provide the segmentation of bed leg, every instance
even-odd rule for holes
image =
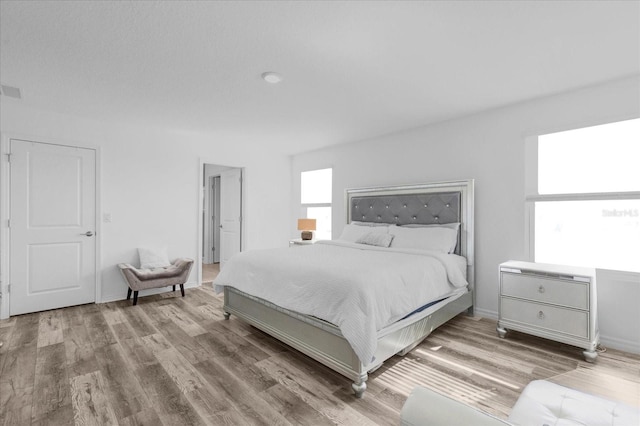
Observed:
[[[358,382],[354,382],[351,386],[355,393],[355,397],[358,398],[362,398],[367,387],[366,382],[366,377],[365,379]]]
[[[223,312],[224,318],[225,320],[229,320],[231,314],[227,312]]]

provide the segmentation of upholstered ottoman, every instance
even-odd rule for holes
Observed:
[[[598,426],[602,425],[613,426],[640,426],[639,408],[629,406],[622,403],[611,401],[541,380],[528,383],[511,412],[508,421],[504,421],[465,404],[425,388],[415,387],[401,410],[401,426],[447,426],[458,425],[489,426],[511,425],[516,426]]]
[[[514,425],[527,426],[564,426],[577,425],[600,426],[640,426],[640,420],[639,409],[622,403],[608,400],[561,386],[544,380],[537,380],[529,383],[520,396],[513,408],[508,420]]]
[[[509,426],[509,423],[490,415],[470,406],[426,388],[418,386],[412,391],[404,405],[401,412],[401,426],[497,426]]]
[[[170,286],[173,286],[173,291],[175,291],[175,286],[179,284],[182,296],[185,296],[184,289],[184,285],[187,281],[194,261],[188,258],[179,258],[168,266],[151,269],[138,269],[129,264],[123,263],[119,264],[118,266],[123,276],[129,287],[126,300],[130,300],[132,290],[134,294],[133,306],[137,304],[138,294],[140,290]]]

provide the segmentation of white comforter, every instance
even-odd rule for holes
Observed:
[[[290,310],[320,318],[336,325],[365,365],[372,361],[377,346],[377,331],[407,315],[425,304],[456,292],[464,291],[467,284],[465,277],[466,265],[465,259],[459,256],[427,251],[392,249],[338,241],[320,241],[313,245],[291,248],[249,251],[238,254],[227,262],[213,284],[217,293],[221,292],[224,286],[230,286]]]

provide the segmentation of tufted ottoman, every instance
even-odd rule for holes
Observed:
[[[568,426],[573,425],[606,426],[640,426],[640,409],[584,393],[542,380],[529,382],[513,408],[508,420],[511,424],[523,426]]]
[[[401,426],[450,426],[454,425],[493,426],[509,425],[516,426],[598,426],[602,425],[613,426],[640,426],[640,409],[587,394],[542,380],[530,382],[525,388],[514,406],[507,422],[426,388],[416,387],[409,396],[401,411]]]

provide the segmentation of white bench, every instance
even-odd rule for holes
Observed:
[[[512,425],[527,426],[581,425],[592,426],[640,426],[640,408],[631,406],[584,393],[542,380],[531,381],[524,390],[513,408],[508,420],[505,421],[425,388],[419,387],[415,388],[407,400],[401,412],[401,426],[433,425],[438,426],[461,425],[496,426]]]

